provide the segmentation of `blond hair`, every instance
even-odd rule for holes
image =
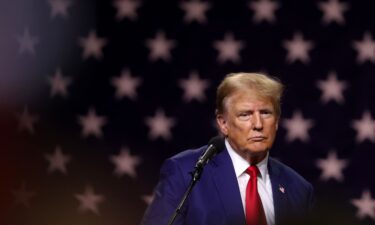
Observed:
[[[278,117],[280,116],[281,110],[280,103],[282,94],[284,89],[284,85],[276,78],[264,74],[256,73],[249,73],[242,72],[238,73],[231,73],[226,76],[220,84],[217,89],[216,100],[216,115],[223,114],[225,107],[225,103],[228,97],[238,91],[245,90],[254,90],[259,98],[265,98],[270,100]]]

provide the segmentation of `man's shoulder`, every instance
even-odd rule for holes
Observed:
[[[181,164],[186,165],[186,164],[190,165],[195,163],[200,156],[201,156],[203,152],[207,147],[207,145],[205,145],[198,148],[192,149],[188,149],[181,152],[167,159],[167,161],[171,161],[176,162],[181,165]]]
[[[167,175],[165,176],[173,177],[173,175],[176,175],[180,177],[184,177],[184,178],[186,182],[191,179],[190,178],[190,173],[194,168],[195,164],[200,156],[206,148],[206,146],[202,146],[202,147],[194,149],[188,149],[181,152],[169,158],[164,161],[161,167],[160,172],[162,176]]]
[[[291,183],[302,185],[306,187],[310,187],[312,185],[306,179],[292,168],[289,166],[274,158],[270,157],[269,159],[270,167],[271,171],[275,173],[279,173],[286,179],[290,182],[293,182]]]

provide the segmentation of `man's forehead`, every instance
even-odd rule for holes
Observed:
[[[229,96],[225,99],[224,104],[224,111],[241,110],[260,110],[264,109],[273,110],[274,106],[269,98],[262,97],[257,95],[252,92],[247,92],[245,93],[237,93]]]

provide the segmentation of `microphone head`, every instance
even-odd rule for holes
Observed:
[[[224,137],[223,139],[223,137],[219,135],[220,136],[216,136],[210,139],[208,143],[208,146],[213,145],[213,147],[215,147],[217,153],[222,151],[225,147]]]

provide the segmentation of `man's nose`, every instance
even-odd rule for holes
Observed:
[[[262,130],[263,128],[263,123],[260,113],[254,113],[253,116],[252,125],[254,130]]]

